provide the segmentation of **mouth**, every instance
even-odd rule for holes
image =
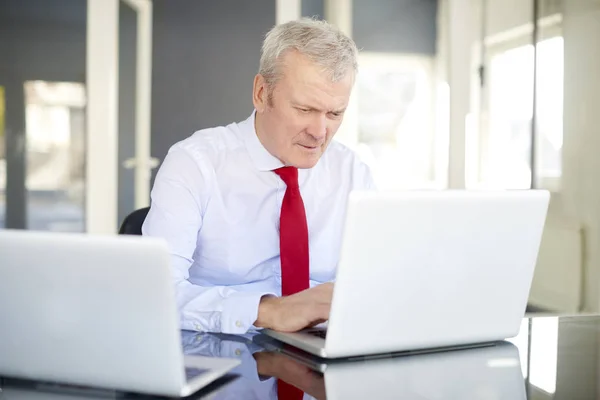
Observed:
[[[305,150],[310,151],[316,151],[321,147],[319,146],[310,146],[299,144],[298,145]]]

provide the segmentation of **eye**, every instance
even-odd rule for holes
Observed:
[[[330,115],[335,118],[340,118],[342,116],[343,112],[330,112]]]
[[[310,112],[310,109],[298,107],[297,109],[302,113],[306,113],[305,114]]]

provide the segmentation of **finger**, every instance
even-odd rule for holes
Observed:
[[[314,321],[309,325],[306,327],[310,328],[314,327],[327,321],[327,320],[320,319],[315,321]]]

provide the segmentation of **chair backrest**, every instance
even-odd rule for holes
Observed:
[[[142,231],[141,231],[143,223],[149,211],[150,207],[146,207],[134,211],[127,216],[122,223],[118,234],[135,235],[142,235]]]

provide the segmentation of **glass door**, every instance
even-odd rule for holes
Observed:
[[[150,83],[152,2],[147,0],[68,0],[70,7],[56,8],[51,3],[31,0],[9,0],[0,4],[0,48],[5,49],[0,66],[0,228],[67,232],[116,233],[125,214],[149,204],[150,170],[159,163],[150,157]]]
[[[85,231],[84,195],[85,191],[85,86],[81,83],[69,82],[26,81],[24,85],[25,97],[26,136],[25,140],[26,164],[27,229],[51,231],[78,232]]]

